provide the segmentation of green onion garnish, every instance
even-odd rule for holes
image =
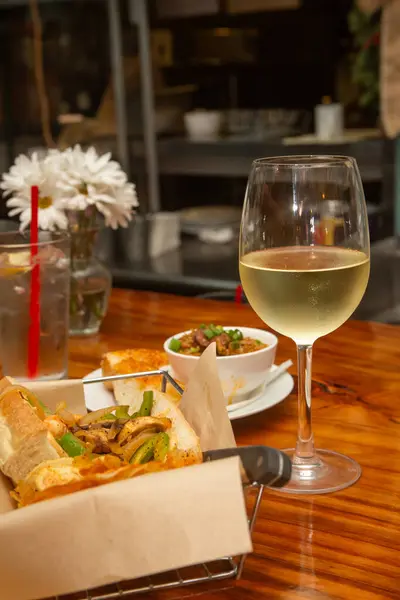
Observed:
[[[208,339],[212,339],[216,335],[214,331],[210,328],[203,329],[204,334],[207,338]]]
[[[169,349],[175,352],[179,352],[179,351],[181,348],[181,343],[179,339],[173,338],[172,338],[169,345]]]

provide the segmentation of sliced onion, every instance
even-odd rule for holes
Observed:
[[[72,427],[76,424],[76,420],[74,415],[66,409],[66,404],[67,403],[63,402],[59,404],[58,404],[56,408],[56,413],[67,426]]]
[[[78,425],[81,426],[89,425],[98,421],[103,417],[108,414],[115,412],[118,406],[114,405],[107,408],[103,408],[89,413],[81,418],[78,422]]]
[[[74,436],[80,439],[86,440],[85,439],[87,436],[88,432],[85,430],[80,429],[80,430],[74,432]]]

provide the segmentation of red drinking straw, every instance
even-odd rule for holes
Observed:
[[[31,186],[31,213],[30,236],[30,249],[31,265],[33,265],[31,272],[30,303],[30,320],[28,338],[28,378],[36,378],[38,371],[40,331],[40,267],[37,259],[38,251],[38,213],[39,191],[38,186]]]
[[[238,285],[235,292],[235,303],[239,304],[242,302],[242,298],[243,290],[241,285]]]

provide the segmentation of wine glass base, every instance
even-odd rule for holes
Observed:
[[[321,494],[334,492],[348,487],[354,484],[360,478],[362,470],[359,464],[352,459],[342,454],[333,451],[325,450],[316,450],[316,456],[315,460],[305,459],[298,459],[295,455],[295,449],[287,449],[283,450],[292,460],[292,474],[290,482],[285,486],[276,491],[285,493],[302,494]]]

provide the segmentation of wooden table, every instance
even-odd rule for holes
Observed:
[[[363,467],[362,479],[352,488],[330,495],[303,497],[265,493],[254,533],[254,553],[247,559],[242,580],[235,582],[227,581],[217,586],[187,588],[158,594],[157,598],[180,598],[201,593],[205,600],[218,599],[225,600],[270,599],[357,600],[400,599],[400,328],[367,322],[349,322],[337,331],[316,343],[313,376],[313,399],[314,429],[317,445],[352,455]],[[108,350],[139,346],[161,348],[163,340],[172,334],[203,322],[215,322],[246,326],[265,327],[249,307],[245,306],[150,293],[113,290],[108,314],[100,335],[83,341],[75,338],[71,342],[70,376],[79,377],[98,367],[101,355]],[[239,445],[259,443],[280,447],[294,446],[296,434],[296,397],[294,393],[283,402],[262,414],[233,422]],[[294,342],[281,337],[276,362],[289,358],[295,359]]]

